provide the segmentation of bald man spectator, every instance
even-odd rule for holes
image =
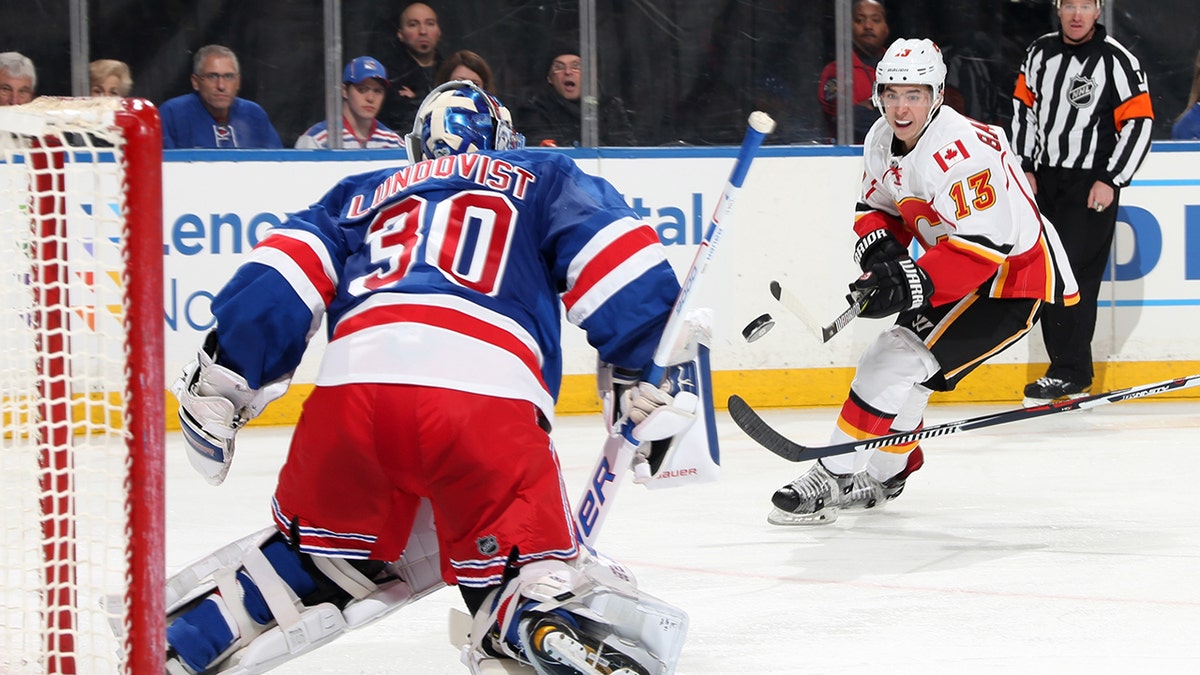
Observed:
[[[428,3],[412,2],[404,7],[400,15],[396,36],[403,48],[395,60],[384,63],[391,76],[389,90],[378,118],[385,125],[393,129],[402,130],[411,128],[419,104],[435,86],[437,73],[443,59],[438,50],[442,34],[437,14]]]

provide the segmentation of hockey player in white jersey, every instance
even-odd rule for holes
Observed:
[[[563,154],[524,149],[507,110],[492,96],[468,82],[450,82],[432,91],[423,103],[408,141],[411,164],[345,178],[308,210],[293,214],[260,243],[212,302],[217,325],[175,388],[190,461],[211,483],[220,483],[231,466],[236,431],[281,393],[323,318],[329,337],[314,390],[304,406],[271,504],[275,526],[210,555],[170,579],[167,638],[170,673],[259,673],[318,646],[447,584],[457,585],[474,619],[461,659],[474,673],[532,671],[545,675],[665,675],[673,671],[686,631],[686,613],[639,590],[629,570],[578,544],[550,432],[561,375],[560,304],[607,364],[636,374],[649,364],[680,288],[656,234],[605,180],[587,175]],[[660,429],[657,438],[671,437],[687,418],[668,391],[635,380],[622,400],[637,429]]]
[[[864,273],[850,285],[852,303],[864,297],[863,318],[899,317],[861,355],[852,383],[830,441],[837,443],[920,429],[931,392],[951,390],[981,363],[1015,343],[1034,327],[1044,303],[1077,301],[1077,285],[1053,228],[1038,210],[1021,166],[1002,129],[972,120],[943,105],[946,68],[939,48],[929,39],[899,39],[892,44],[878,64],[874,103],[884,114],[867,135],[864,146],[865,176],[853,228],[859,237],[852,255]],[[901,493],[909,476],[921,467],[924,456],[917,442],[819,459],[809,471],[774,493],[768,522],[779,525],[831,524],[842,510],[878,508]],[[914,241],[923,252],[916,261],[908,253]]]

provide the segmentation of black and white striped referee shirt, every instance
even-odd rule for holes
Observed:
[[[1021,155],[1023,168],[1032,172],[1035,166],[1095,170],[1098,178],[1115,187],[1127,186],[1147,154],[1151,143],[1153,114],[1146,78],[1138,60],[1116,40],[1109,38],[1103,26],[1097,24],[1092,39],[1080,45],[1065,44],[1060,31],[1042,35],[1030,45],[1014,91],[1013,147]]]

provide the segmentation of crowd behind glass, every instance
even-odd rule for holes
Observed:
[[[566,44],[580,45],[585,82],[594,70],[598,100],[619,99],[633,131],[611,145],[672,146],[737,144],[749,111],[769,111],[781,125],[772,144],[852,143],[857,139],[838,136],[838,127],[821,106],[828,92],[821,72],[841,54],[849,56],[852,22],[845,19],[852,1],[780,2],[765,0],[646,0],[635,3],[569,0],[546,2],[475,0],[433,1],[442,33],[437,49],[442,58],[464,49],[478,53],[491,65],[494,93],[516,111],[545,90],[551,63]],[[264,107],[287,148],[327,112],[325,88],[340,88],[341,81],[325,82],[328,38],[322,5],[281,0],[201,0],[192,3],[92,0],[87,7],[86,61],[115,58],[130,65],[135,83],[132,94],[160,103],[191,90],[192,56],[203,44],[225,44],[239,56],[242,78],[240,95]],[[1056,28],[1053,0],[883,0],[890,37],[930,37],[942,47],[950,70],[948,82],[962,98],[953,100],[971,117],[1008,127],[1012,113],[1012,89],[1025,49],[1034,38]],[[1152,3],[1109,0],[1110,32],[1138,56],[1148,76],[1156,115],[1154,139],[1170,139],[1172,124],[1187,106],[1199,44],[1200,5],[1193,0],[1162,0]],[[87,94],[87,86],[72,83],[73,42],[66,18],[79,0],[50,0],[37,3],[6,3],[0,12],[0,51],[18,50],[37,63],[39,95]],[[390,65],[401,49],[396,26],[406,1],[327,3],[341,8],[339,65],[366,54]],[[595,27],[580,31],[580,6],[594,6]],[[612,116],[600,114],[600,141]]]

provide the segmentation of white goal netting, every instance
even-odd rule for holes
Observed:
[[[141,147],[157,141],[157,119],[152,106],[118,99],[38,99],[29,105],[0,108],[0,424],[0,533],[0,673],[131,673],[138,646],[127,641],[145,630],[138,613],[147,609],[140,586],[149,582],[161,594],[161,472],[162,383],[161,348],[161,249],[138,239],[145,236],[161,242],[161,149]],[[146,306],[146,283],[157,284],[158,308]]]

